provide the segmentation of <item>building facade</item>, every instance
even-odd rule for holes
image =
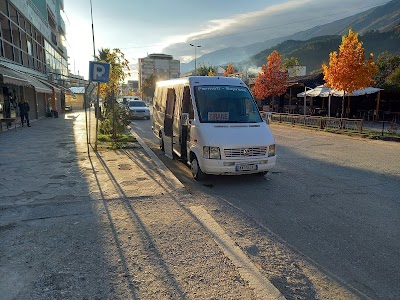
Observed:
[[[67,51],[63,43],[65,39],[65,24],[61,16],[61,12],[64,8],[64,0],[0,0],[0,102],[3,106],[0,116],[4,118],[11,117],[17,117],[18,113],[15,103],[22,99],[27,99],[31,107],[30,116],[36,118],[48,115],[48,111],[61,111],[64,97],[64,93],[69,85]]]
[[[174,60],[173,56],[165,54],[151,54],[146,57],[138,59],[138,71],[139,91],[144,83],[145,79],[146,79],[153,75],[157,77],[158,80],[164,80],[168,79],[179,78],[180,74],[180,60]]]

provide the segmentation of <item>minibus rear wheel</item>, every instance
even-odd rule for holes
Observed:
[[[191,163],[191,169],[192,175],[195,180],[200,181],[206,177],[206,174],[202,172],[202,171],[200,167],[196,156],[194,154]]]

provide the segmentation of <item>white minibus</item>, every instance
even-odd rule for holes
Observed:
[[[207,174],[223,175],[242,174],[264,174],[275,165],[276,159],[274,138],[268,126],[261,117],[256,104],[250,92],[244,82],[237,78],[212,76],[194,76],[189,77],[157,82],[153,103],[153,119],[152,128],[154,133],[159,139],[160,147],[169,158],[178,157],[189,163],[194,180],[199,180]]]

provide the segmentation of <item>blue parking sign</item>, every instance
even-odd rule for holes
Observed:
[[[111,64],[92,61],[90,61],[89,64],[89,80],[93,82],[109,82],[110,65]]]

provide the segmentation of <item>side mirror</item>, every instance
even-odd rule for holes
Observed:
[[[181,118],[181,124],[184,125],[188,125],[189,123],[189,113],[182,113]]]
[[[260,112],[261,114],[262,120],[268,124],[270,124],[271,120],[271,113],[267,112]]]

